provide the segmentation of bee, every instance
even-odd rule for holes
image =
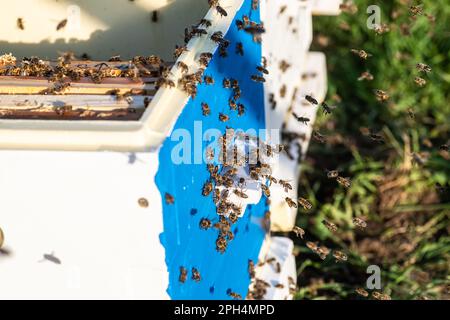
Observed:
[[[265,67],[261,66],[257,66],[256,69],[262,73],[267,74],[269,74],[269,72]]]
[[[187,278],[187,269],[181,266],[180,269],[179,282],[184,283],[185,283],[185,282]]]
[[[318,101],[315,98],[310,95],[306,95],[305,97],[305,101],[306,100],[310,103],[314,105],[318,105]]]
[[[212,85],[214,84],[214,80],[213,77],[205,75],[204,77],[204,81],[206,85]]]
[[[371,140],[377,142],[382,142],[380,143],[384,142],[384,139],[382,135],[373,133],[370,133],[369,136]]]
[[[357,227],[361,229],[363,229],[367,227],[367,222],[362,219],[358,217],[354,217],[352,220],[353,224]]]
[[[286,197],[285,200],[289,207],[292,208],[292,207],[294,208],[298,208],[297,203],[290,198],[288,197]]]
[[[141,206],[139,207],[146,208],[149,206],[149,203],[147,199],[145,198],[139,198],[138,200],[138,204]]]
[[[322,224],[329,230],[332,232],[336,232],[338,229],[337,225],[333,223],[326,220],[322,220]]]
[[[347,261],[348,258],[346,254],[340,251],[336,250],[333,252],[333,256],[336,260],[336,262],[343,261]]]
[[[285,60],[281,60],[279,64],[279,68],[282,72],[283,73],[284,73],[290,68],[291,64],[290,64],[286,61]]]
[[[423,9],[421,5],[417,5],[415,6],[411,6],[409,12],[410,10],[411,15],[414,17],[416,17],[418,15],[422,15],[423,13]]]
[[[327,178],[333,179],[331,178],[337,178],[339,176],[339,172],[337,170],[333,170],[329,171],[327,169]]]
[[[224,78],[223,83],[223,88],[227,89],[231,88],[231,80],[226,78]]]
[[[306,246],[311,250],[315,252],[316,252],[318,248],[318,244],[316,242],[308,241],[307,243],[306,241]]]
[[[216,250],[221,253],[224,253],[226,250],[228,243],[225,237],[219,236],[216,241]]]
[[[212,113],[211,112],[210,108],[208,104],[203,102],[204,103],[201,103],[202,112],[203,116],[208,116]]]
[[[166,204],[170,205],[174,204],[175,200],[175,198],[170,194],[166,192],[165,195],[165,200]]]
[[[374,76],[368,71],[364,71],[366,72],[363,72],[357,80],[360,81],[366,80],[368,81],[372,81],[374,78]]]
[[[358,288],[354,291],[359,295],[364,297],[368,297],[369,293],[364,289],[362,288]]]
[[[427,160],[427,154],[425,153],[420,154],[418,153],[411,153],[412,160],[410,161],[414,164],[420,165],[421,166],[425,165],[425,164]]]
[[[192,280],[196,281],[194,282],[199,282],[201,281],[201,277],[200,273],[197,268],[192,267],[191,271],[192,275]]]
[[[236,300],[241,300],[242,298],[242,296],[240,294],[233,292],[230,290],[228,293],[229,296]]]
[[[350,0],[351,1],[346,1],[343,3],[339,5],[339,9],[344,12],[351,14],[355,14],[358,10],[358,7]]]
[[[301,238],[302,240],[304,237],[305,233],[304,229],[301,228],[297,226],[294,226],[292,231],[294,232],[296,236]]]
[[[377,89],[376,91],[375,89],[375,94],[378,101],[384,102],[388,100],[390,97],[388,93],[382,90]]]
[[[158,12],[159,11],[156,10],[152,11],[151,16],[151,21],[154,23],[158,22],[159,18],[158,16]]]
[[[257,10],[259,6],[259,0],[252,0],[252,10]]]
[[[218,32],[213,33],[210,38],[211,38],[212,41],[218,44],[222,43],[223,41],[223,33],[220,31],[216,31]]]
[[[385,294],[375,291],[372,292],[372,297],[377,300],[391,300],[391,297],[389,295]]]
[[[199,26],[206,26],[204,27],[208,28],[212,26],[212,24],[211,20],[205,19],[201,19],[199,23]]]
[[[218,14],[222,17],[227,16],[228,14],[226,10],[222,7],[218,5],[215,6],[217,7],[215,7]]]
[[[209,181],[207,181],[204,185],[202,191],[202,195],[205,196],[209,196],[209,195],[213,190],[213,184]]]
[[[241,55],[239,56],[244,56],[244,50],[242,42],[238,42],[236,45],[236,54]]]
[[[235,101],[233,99],[229,99],[229,104],[230,110],[235,110],[237,109],[237,105]]]
[[[280,5],[279,14],[279,15],[283,14],[287,8],[287,6],[286,5],[282,5],[281,7]]]
[[[191,38],[195,36],[202,37],[200,36],[207,35],[208,33],[205,29],[199,28],[193,28],[189,34],[190,39]]]
[[[381,35],[390,31],[390,29],[388,25],[383,23],[384,24],[379,25],[375,25],[374,30],[377,35]]]
[[[425,86],[427,82],[426,81],[426,80],[420,77],[415,77],[414,81],[416,84],[417,85],[420,87],[421,87]]]
[[[175,60],[179,57],[185,52],[190,51],[187,48],[187,46],[180,46],[176,45],[173,55],[173,56]]]
[[[177,67],[180,68],[182,73],[188,73],[189,69],[189,68],[184,62],[180,61],[178,62],[177,63]]]
[[[323,113],[326,114],[330,114],[332,113],[332,109],[336,108],[334,107],[332,107],[328,106],[328,104],[324,102],[322,102],[321,106],[323,109]]]
[[[308,125],[308,122],[311,120],[308,118],[299,116],[295,113],[292,113],[292,114],[296,119],[299,122],[305,125]]]
[[[44,261],[46,260],[59,265],[60,263],[61,265],[61,260],[54,255],[54,252],[49,253],[51,254],[43,254],[43,259],[40,261]]]
[[[255,276],[255,264],[252,259],[251,261],[249,258],[248,265],[248,271],[250,278],[254,278]]]
[[[316,131],[314,131],[312,135],[314,139],[320,143],[326,143],[326,137],[318,132]]]
[[[279,179],[278,183],[283,187],[285,192],[288,192],[288,190],[292,190],[292,188],[291,184],[284,180],[280,179]]]
[[[423,63],[418,63],[416,66],[417,70],[421,72],[430,73],[432,71],[431,67]]]
[[[56,31],[58,31],[62,29],[66,26],[68,21],[67,19],[64,19],[58,23],[56,29]]]
[[[0,249],[1,249],[4,243],[4,234],[1,228],[0,229]]]
[[[17,26],[20,30],[24,30],[25,29],[24,25],[24,21],[23,18],[18,18],[17,21]]]
[[[266,81],[264,77],[257,75],[251,75],[251,80],[252,80],[256,82],[264,83]]]
[[[222,113],[219,113],[219,120],[222,122],[226,122],[230,120],[229,116]]]
[[[242,191],[237,189],[234,189],[233,192],[235,194],[239,197],[242,198],[247,199],[248,197],[249,196]]]
[[[274,287],[279,289],[283,289],[284,287],[285,286],[281,283],[277,283]]]
[[[233,91],[233,99],[235,100],[239,100],[241,96],[241,89],[239,88],[235,88]]]
[[[200,221],[199,225],[201,229],[206,230],[208,230],[211,226],[212,224],[210,220],[206,218],[202,218]]]
[[[242,116],[245,112],[245,106],[243,104],[239,103],[238,106],[238,116]]]
[[[372,56],[372,55],[368,53],[364,50],[351,49],[351,52],[359,56],[361,59],[366,60],[370,57]]]
[[[311,210],[313,206],[312,205],[307,199],[300,197],[297,202],[298,202],[299,205],[303,207],[304,210]]]
[[[338,176],[336,179],[336,180],[338,183],[346,188],[350,188],[351,186],[351,180],[348,178],[346,178]]]
[[[265,186],[267,185],[261,184],[261,188],[263,192],[266,197],[270,197],[271,194],[270,191],[269,187]]]
[[[209,63],[213,56],[210,52],[204,52],[200,54],[199,62],[201,66],[207,67]]]

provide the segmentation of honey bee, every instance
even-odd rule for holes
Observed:
[[[189,68],[184,62],[180,61],[178,62],[177,63],[177,67],[180,68],[182,73],[187,73],[189,72]]]
[[[213,184],[209,181],[208,181],[204,184],[202,192],[203,197],[204,196],[209,196],[209,195],[213,190]]]
[[[173,56],[175,60],[179,57],[185,52],[190,51],[187,48],[187,46],[180,46],[176,45],[173,55]]]
[[[318,101],[315,98],[310,95],[306,95],[305,97],[305,101],[306,100],[310,103],[314,105],[318,105]]]
[[[225,122],[229,121],[230,117],[229,119],[229,116],[222,113],[219,113],[219,119],[221,122]]]
[[[285,286],[281,283],[277,283],[274,287],[279,289],[283,289],[284,287]]]
[[[155,23],[159,21],[158,12],[159,11],[155,10],[153,12],[152,10],[151,16],[151,20],[154,24]]]
[[[363,229],[367,227],[367,222],[362,219],[358,217],[354,217],[352,220],[353,224],[357,227],[361,229]]]
[[[259,6],[259,0],[252,0],[252,10],[257,10]]]
[[[279,179],[278,183],[283,187],[285,192],[288,192],[288,190],[292,190],[292,188],[291,184],[284,180],[280,179]]]
[[[171,88],[175,87],[175,84],[173,80],[164,77],[160,77],[157,82],[157,86],[160,87],[166,87]]]
[[[194,27],[190,32],[189,34],[189,38],[195,37],[196,36],[200,37],[204,35],[207,35],[208,33],[205,29],[199,28]]]
[[[211,20],[205,19],[201,19],[199,23],[199,26],[206,26],[204,27],[208,28],[212,26],[212,24]]]
[[[214,80],[213,77],[205,75],[204,78],[205,84],[208,85],[212,85],[214,84]]]
[[[308,241],[307,243],[306,241],[306,246],[311,250],[315,252],[316,252],[318,248],[318,244],[316,242]]]
[[[366,71],[362,73],[358,79],[358,81],[362,81],[364,80],[371,81],[375,78],[374,77],[369,71]]]
[[[23,18],[18,18],[17,21],[17,26],[20,30],[24,30],[25,29],[24,25],[24,21]]]
[[[311,210],[313,206],[312,205],[307,199],[300,197],[298,200],[298,204],[303,207],[304,210]]]
[[[277,179],[270,175],[267,175],[266,178],[267,178],[269,182],[269,186],[273,183],[277,184],[276,183],[278,182]]]
[[[346,178],[338,176],[336,179],[336,180],[338,183],[346,188],[350,188],[351,186],[351,180],[348,178]]]
[[[425,86],[427,82],[426,81],[426,80],[420,77],[415,77],[414,81],[416,84],[417,85],[420,87],[421,87]]]
[[[352,50],[350,51],[356,55],[358,55],[361,59],[366,60],[370,57],[372,56],[372,55],[368,53],[364,50],[351,49]]]
[[[229,296],[236,300],[241,300],[242,298],[242,296],[240,294],[233,292],[230,290],[228,293]]]
[[[224,78],[223,81],[223,88],[229,89],[230,87],[231,89],[231,80],[227,78]]]
[[[271,194],[270,191],[269,187],[265,186],[267,185],[261,184],[261,188],[263,192],[266,197],[270,197]]]
[[[282,5],[281,7],[280,5],[279,14],[279,15],[283,14],[287,8],[287,6],[286,5]]]
[[[170,205],[174,204],[175,200],[175,198],[170,194],[166,192],[165,195],[165,200],[166,204]]]
[[[1,228],[0,229],[0,249],[1,249],[4,243],[4,234]]]
[[[56,31],[58,31],[62,29],[66,26],[68,21],[67,19],[64,19],[62,20],[57,24]]]
[[[261,66],[257,66],[256,69],[262,73],[267,74],[269,74],[269,72],[265,67]]]
[[[233,191],[234,195],[235,193],[238,197],[246,199],[247,197],[248,199],[248,195],[243,192],[243,191],[236,189],[234,189]]]
[[[228,14],[226,10],[222,7],[218,5],[215,7],[218,14],[222,17],[227,16]]]
[[[235,101],[233,99],[229,99],[229,104],[230,110],[235,110],[237,109],[237,105]]]
[[[252,259],[251,261],[249,258],[248,265],[248,271],[250,278],[254,278],[255,276],[255,264]]]
[[[342,3],[339,5],[339,9],[344,12],[351,14],[355,14],[358,10],[358,8],[351,0],[349,1],[344,1],[346,2]]]
[[[374,28],[374,30],[377,35],[381,35],[386,33],[390,31],[390,29],[388,25],[383,23],[384,24],[376,25]]]
[[[336,260],[336,262],[343,261],[347,261],[348,259],[347,255],[344,253],[340,251],[336,250],[333,252],[333,256]]]
[[[293,208],[298,208],[297,203],[290,198],[288,197],[286,197],[285,200],[288,205],[290,208],[295,207]]]
[[[244,56],[244,50],[242,42],[238,42],[236,45],[236,54],[243,56]]]
[[[417,69],[421,72],[430,73],[432,71],[431,67],[423,63],[418,63],[416,66]]]
[[[210,220],[206,218],[202,218],[200,221],[199,225],[201,229],[206,230],[208,230],[211,226],[212,224]]]
[[[202,112],[203,116],[209,116],[211,112],[210,108],[208,104],[203,102],[204,103],[201,103]]]
[[[386,94],[388,93],[382,90],[377,89],[376,91],[375,89],[375,94],[378,101],[384,102],[388,100],[390,98],[389,94]]]
[[[293,112],[292,114],[297,121],[305,125],[308,125],[308,122],[311,120],[308,118],[299,116],[295,113]]]
[[[292,231],[294,232],[296,236],[301,238],[302,240],[304,237],[305,233],[304,229],[301,228],[297,226],[294,226]]]
[[[179,282],[184,283],[187,279],[187,269],[181,266],[180,269]]]
[[[223,33],[220,31],[216,31],[218,32],[213,33],[210,38],[211,38],[212,41],[218,44],[222,43],[223,39]]]
[[[358,288],[354,291],[359,295],[364,297],[368,297],[369,295],[369,294],[365,289],[361,288]]]
[[[225,237],[219,236],[216,241],[216,250],[219,252],[223,254],[226,250],[228,243]]]
[[[251,80],[256,81],[254,82],[264,83],[266,81],[264,77],[257,75],[251,75]]]
[[[60,263],[61,265],[61,260],[54,255],[54,252],[49,253],[51,254],[43,254],[43,259],[40,261],[44,261],[46,260],[59,265]]]
[[[372,297],[377,300],[391,300],[391,297],[389,295],[385,294],[375,291],[372,292]]]
[[[192,280],[196,281],[194,282],[199,282],[201,281],[201,277],[200,272],[195,268],[193,266],[191,271],[192,273]]]
[[[327,169],[327,177],[331,179],[333,178],[337,178],[339,176],[339,172],[337,170],[333,170],[329,171]]]
[[[149,205],[149,203],[147,199],[145,198],[139,198],[138,201],[139,206],[143,208],[147,208]]]
[[[322,143],[322,144],[326,143],[326,137],[318,132],[316,131],[314,131],[312,135],[313,138],[320,143]]]
[[[332,109],[336,108],[334,107],[336,106],[332,106],[330,107],[327,103],[323,102],[322,102],[321,106],[323,109],[323,113],[326,114],[330,114],[332,113]]]
[[[239,103],[238,106],[238,116],[242,116],[245,112],[245,106],[241,103]]]
[[[411,15],[414,17],[416,17],[418,15],[422,15],[423,13],[423,9],[421,5],[417,5],[415,6],[411,6],[409,12],[410,10]]]
[[[279,68],[282,72],[283,73],[284,73],[290,68],[291,64],[290,64],[286,61],[285,60],[281,60],[279,64]]]
[[[241,92],[240,88],[235,88],[233,91],[233,99],[235,100],[239,100],[241,96]]]

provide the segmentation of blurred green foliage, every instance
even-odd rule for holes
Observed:
[[[326,146],[312,142],[302,169],[299,195],[310,199],[315,208],[310,212],[299,211],[297,225],[306,230],[306,241],[317,241],[331,249],[343,250],[348,256],[348,261],[337,263],[331,254],[323,261],[305,246],[305,241],[295,238],[297,259],[299,289],[295,295],[296,299],[361,299],[354,291],[359,287],[366,288],[366,267],[374,263],[382,268],[382,291],[395,299],[448,299],[450,278],[448,274],[450,263],[450,191],[437,188],[437,184],[444,185],[450,180],[450,158],[448,152],[440,150],[440,145],[449,144],[450,104],[450,0],[410,1],[406,0],[384,1],[354,0],[359,12],[354,14],[344,13],[337,17],[314,17],[314,50],[326,52],[329,72],[327,104],[338,106],[331,115],[320,115],[314,128],[329,137]],[[373,4],[380,5],[382,20],[391,30],[380,36],[367,27],[367,7]],[[347,190],[325,175],[327,170],[337,169],[343,177],[350,177],[353,185]],[[363,217],[368,223],[366,230],[356,230],[352,223],[353,217]],[[374,93],[377,88],[390,94],[390,99],[383,103],[378,101]],[[350,49],[363,49],[372,55],[366,61],[351,53]],[[428,64],[433,69],[430,74],[419,73],[415,65],[420,62]],[[424,14],[413,18],[408,7],[422,4]],[[325,219],[340,226],[337,232],[330,232],[321,222]],[[357,81],[363,71],[369,71],[374,77],[373,81]],[[384,141],[380,143],[370,139],[368,131],[382,135]],[[417,75],[428,81],[424,87],[420,87],[413,81]],[[413,152],[423,159],[423,164],[413,163]]]

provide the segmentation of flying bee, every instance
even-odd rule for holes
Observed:
[[[290,68],[291,64],[290,64],[286,61],[285,60],[281,60],[279,64],[279,68],[282,72],[283,73],[284,73]]]
[[[295,113],[293,111],[292,115],[296,118],[296,120],[299,122],[305,125],[308,125],[308,122],[311,120],[308,118],[299,116]]]
[[[375,291],[372,292],[372,297],[377,300],[391,300],[391,297],[389,295],[385,294]]]
[[[301,238],[302,240],[304,237],[305,233],[304,229],[301,228],[297,226],[294,226],[292,231],[294,232],[296,236]]]
[[[201,277],[200,273],[197,269],[193,267],[191,271],[192,273],[192,280],[197,281],[195,282],[199,282],[201,281]]]
[[[348,178],[346,178],[338,176],[336,179],[336,180],[338,183],[346,188],[350,188],[351,184],[351,180]]]
[[[322,143],[322,144],[326,143],[326,137],[318,132],[316,131],[314,131],[312,135],[313,138],[320,143]]]
[[[366,80],[368,81],[372,81],[374,78],[374,76],[368,71],[364,71],[366,72],[363,72],[357,80],[360,81]]]
[[[378,89],[376,91],[375,89],[375,94],[378,101],[383,102],[387,101],[390,97],[388,93],[382,90]]]
[[[225,122],[229,121],[230,117],[229,119],[229,116],[222,113],[219,113],[219,119],[221,122]]]
[[[298,208],[297,203],[290,198],[288,197],[286,197],[285,200],[289,207],[292,208]]]
[[[154,23],[158,22],[159,20],[158,12],[159,11],[155,10],[153,12],[152,10],[151,17],[151,21]]]
[[[336,262],[343,261],[347,261],[348,258],[346,254],[340,251],[336,250],[333,252],[333,256],[336,260]]]
[[[369,294],[365,289],[361,288],[358,288],[354,291],[359,295],[364,297],[368,297],[369,295]]]
[[[266,197],[270,197],[271,194],[270,191],[269,187],[263,184],[261,184],[261,188],[263,192]]]
[[[207,181],[203,187],[202,191],[202,195],[205,196],[207,196],[212,192],[213,188],[213,183],[212,185],[211,181]]]
[[[208,104],[203,102],[204,103],[201,103],[202,112],[203,116],[208,116],[212,113],[211,112],[210,108]]]
[[[288,192],[288,190],[292,190],[292,188],[291,184],[284,180],[280,179],[279,179],[278,183],[283,187],[285,192]]]
[[[281,7],[280,5],[279,13],[278,14],[280,15],[284,13],[287,8],[287,6],[286,5],[282,5]]]
[[[417,69],[421,72],[423,72],[428,73],[432,71],[431,67],[423,63],[418,63],[416,66]]]
[[[368,53],[364,50],[351,49],[351,52],[359,56],[361,59],[366,60],[370,57],[372,56],[372,55]]]
[[[174,204],[175,200],[175,198],[170,194],[166,192],[165,195],[165,200],[166,204],[170,205]]]
[[[214,80],[212,76],[209,76],[205,75],[204,78],[205,84],[208,85],[212,85],[214,84]]]
[[[242,42],[238,42],[236,45],[236,54],[243,56],[244,56],[244,50]]]
[[[242,116],[245,112],[245,106],[241,103],[239,103],[238,106],[238,116]]]
[[[223,40],[223,33],[220,31],[216,31],[218,32],[214,32],[211,36],[212,37],[210,37],[212,41],[218,44],[220,44]]]
[[[300,197],[297,202],[298,202],[299,205],[303,207],[304,210],[311,210],[313,206],[312,205],[307,199]]]
[[[264,77],[263,76],[255,75],[251,75],[251,80],[252,80],[256,82],[264,83],[266,81]]]
[[[234,195],[235,193],[238,197],[246,199],[247,197],[248,199],[248,195],[243,192],[243,191],[236,189],[234,189],[233,191]]]
[[[415,77],[414,81],[416,85],[419,85],[417,86],[421,87],[425,86],[427,82],[426,81],[426,80],[420,77]]]
[[[336,232],[338,229],[337,225],[333,223],[326,220],[322,220],[322,224],[329,230],[332,232]]]
[[[210,220],[206,218],[202,218],[200,221],[199,225],[201,229],[206,230],[208,230],[211,226],[212,224]]]
[[[25,29],[24,25],[24,21],[23,18],[18,18],[17,21],[17,26],[20,30],[24,30]]]
[[[201,19],[199,23],[199,26],[206,26],[204,27],[208,28],[212,26],[212,24],[211,20],[205,19]]]
[[[56,31],[58,31],[62,29],[66,26],[68,21],[67,19],[64,19],[58,23],[56,29]]]
[[[226,10],[222,7],[218,5],[215,7],[218,14],[222,17],[227,16],[228,14]]]
[[[187,278],[187,269],[181,266],[180,269],[179,282],[184,283],[185,283],[185,282]]]
[[[180,68],[182,73],[187,73],[189,72],[189,68],[184,62],[180,61],[178,62],[177,63],[177,67]]]
[[[257,66],[256,69],[260,72],[265,74],[269,74],[269,72],[265,67],[261,66]]]
[[[307,243],[306,241],[306,246],[311,250],[315,252],[317,251],[318,247],[318,246],[317,242],[308,241]]]
[[[323,113],[326,114],[330,114],[332,113],[332,109],[336,108],[334,107],[336,106],[329,106],[327,103],[323,102],[322,102],[321,106],[323,109]]]
[[[242,298],[242,296],[240,294],[233,292],[230,290],[228,293],[229,296],[236,300],[241,300]]]
[[[318,105],[318,101],[315,98],[310,95],[306,95],[305,97],[305,101],[306,100],[310,103],[314,105]]]
[[[336,170],[332,170],[328,171],[327,169],[327,178],[333,179],[331,178],[337,178],[339,176],[339,172]]]
[[[175,60],[179,57],[185,52],[190,51],[187,48],[187,46],[180,46],[176,45],[173,55],[173,56]]]
[[[357,227],[361,229],[363,229],[367,227],[367,222],[362,219],[358,217],[354,217],[352,220],[353,224]]]
[[[54,252],[49,253],[51,254],[43,254],[43,259],[39,262],[42,262],[46,260],[59,265],[60,263],[61,265],[61,260],[54,255]]]

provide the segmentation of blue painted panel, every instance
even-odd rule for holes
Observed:
[[[211,197],[202,197],[202,186],[209,177],[205,164],[192,164],[174,165],[171,160],[171,150],[177,143],[168,138],[164,143],[160,152],[160,167],[156,177],[156,183],[164,200],[165,191],[175,196],[175,204],[167,205],[163,199],[164,231],[160,238],[166,252],[166,262],[169,273],[169,282],[168,293],[172,299],[230,299],[226,292],[230,289],[245,298],[250,280],[247,267],[249,258],[256,262],[264,237],[264,232],[261,227],[261,220],[266,209],[264,197],[258,205],[248,206],[245,215],[231,227],[235,234],[234,240],[230,241],[226,252],[222,254],[216,251],[217,230],[213,228],[205,231],[199,228],[199,222],[204,217],[209,219],[214,223],[219,220]],[[250,128],[257,130],[265,128],[263,89],[262,84],[253,82],[249,76],[257,73],[256,67],[261,61],[261,45],[253,42],[250,34],[238,30],[234,20],[232,25],[225,38],[231,42],[227,58],[220,57],[217,51],[205,73],[214,77],[215,85],[199,85],[197,97],[189,101],[173,129],[186,129],[193,134],[195,121],[202,121],[203,132],[210,128],[216,128],[224,132],[227,126],[246,130]],[[222,83],[223,78],[237,79],[242,90],[242,95],[239,102],[245,104],[246,110],[244,116],[238,117],[237,112],[229,110],[228,100],[232,94],[232,90],[223,88]],[[235,18],[240,20],[245,13],[254,21],[259,22],[259,11],[251,11],[251,0],[246,0]],[[183,284],[179,283],[180,265],[188,269],[188,280]],[[202,280],[198,283],[191,279],[191,267],[199,269]],[[202,115],[201,102],[207,102],[211,108],[211,115],[207,117]],[[243,42],[245,56],[237,55],[235,49],[238,42]],[[219,112],[229,115],[230,121],[223,123],[218,120]],[[209,142],[204,142],[202,147],[206,148]]]

